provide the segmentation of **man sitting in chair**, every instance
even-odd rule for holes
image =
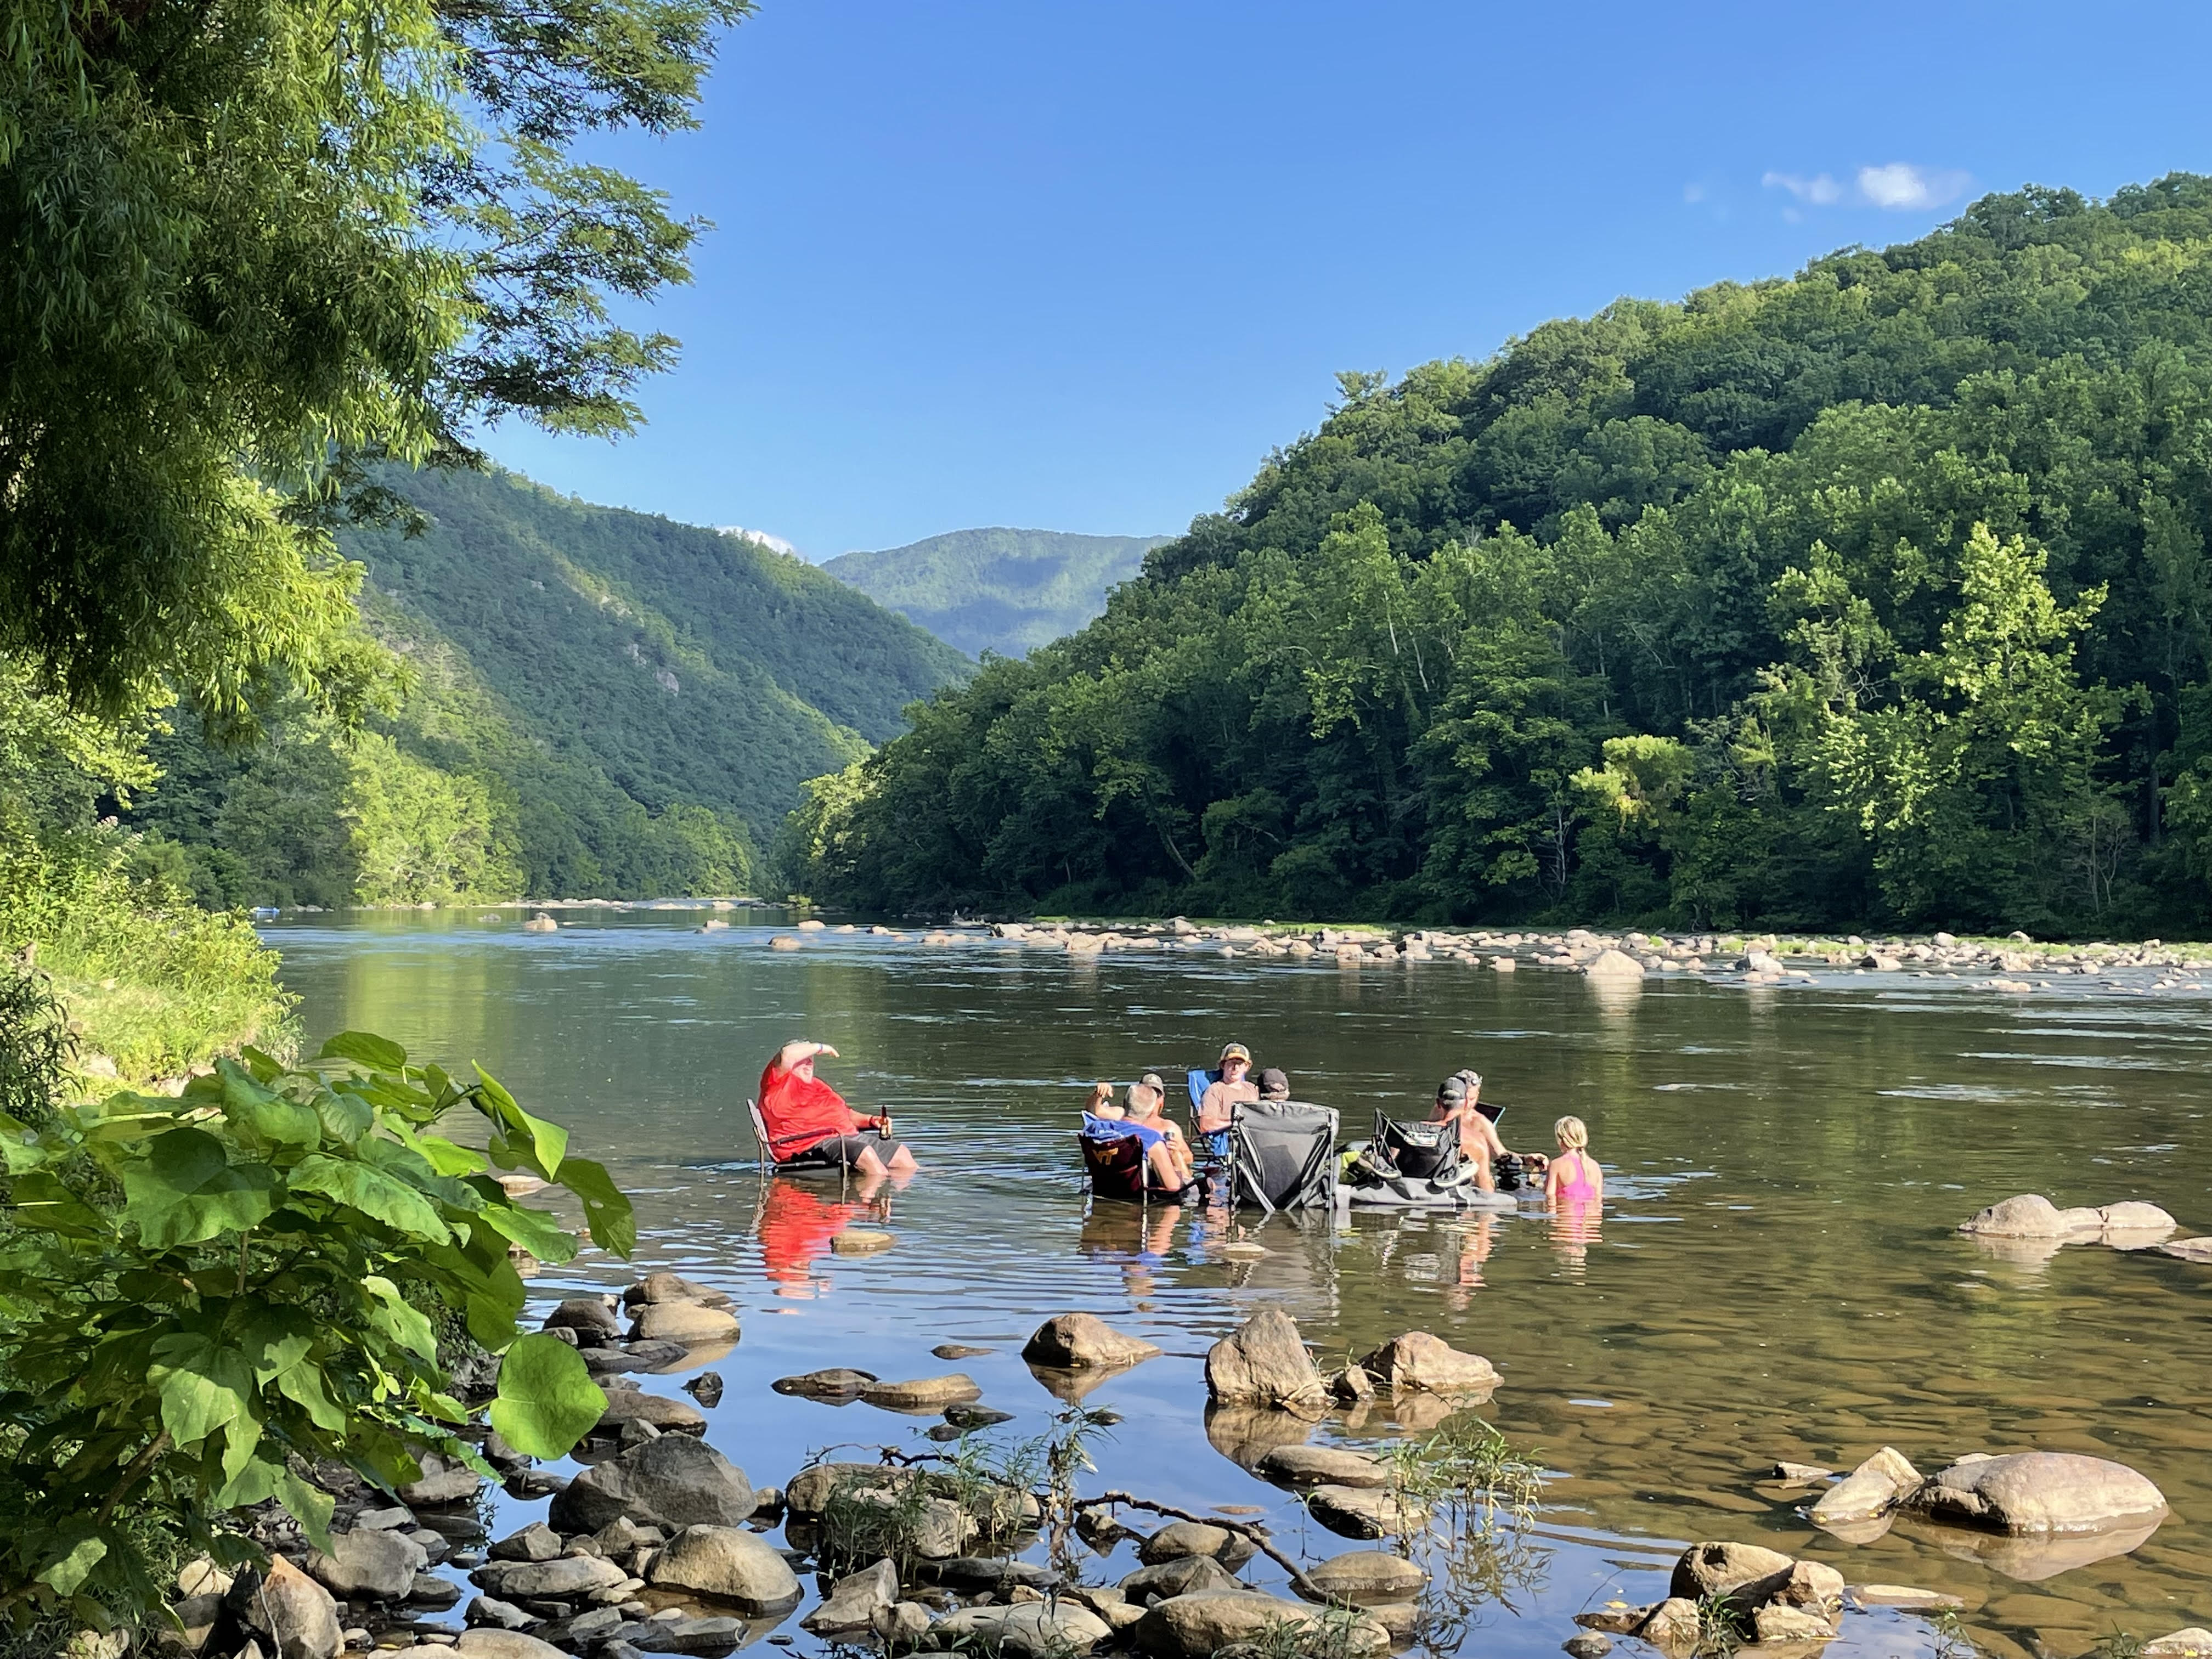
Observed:
[[[758,1109],[767,1130],[768,1153],[779,1168],[848,1168],[866,1178],[913,1171],[918,1166],[910,1152],[891,1136],[889,1114],[869,1116],[851,1110],[830,1085],[814,1075],[814,1060],[818,1055],[838,1056],[834,1047],[796,1040],[785,1045],[764,1068],[759,1082]]]

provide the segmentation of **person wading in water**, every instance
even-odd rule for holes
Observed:
[[[778,1168],[848,1167],[864,1178],[880,1178],[888,1173],[908,1173],[919,1167],[910,1152],[891,1136],[889,1115],[867,1115],[851,1110],[832,1086],[815,1075],[814,1062],[817,1055],[838,1056],[836,1048],[825,1044],[796,1040],[785,1045],[765,1067],[760,1079],[757,1104],[768,1133],[768,1152]]]

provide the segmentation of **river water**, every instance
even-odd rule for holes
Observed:
[[[1609,995],[1571,973],[1487,974],[1450,961],[1353,969],[1188,952],[1077,958],[988,941],[933,947],[846,934],[775,952],[763,927],[698,933],[696,915],[611,912],[545,935],[448,915],[270,927],[308,1036],[370,1028],[452,1066],[476,1060],[611,1168],[640,1206],[638,1263],[586,1256],[534,1282],[546,1299],[667,1266],[731,1293],[744,1323],[709,1437],[759,1483],[781,1484],[814,1450],[842,1442],[917,1449],[927,1420],[775,1395],[770,1379],[836,1364],[903,1378],[944,1372],[930,1347],[953,1340],[996,1351],[961,1363],[1018,1437],[1044,1432],[1059,1406],[1017,1358],[1026,1334],[1054,1312],[1085,1310],[1167,1350],[1086,1397],[1125,1419],[1095,1450],[1097,1480],[1184,1507],[1261,1505],[1279,1540],[1316,1558],[1346,1548],[1237,1463],[1234,1425],[1206,1422],[1203,1352],[1260,1304],[1283,1306],[1325,1358],[1354,1353],[1419,1328],[1491,1358],[1505,1381],[1484,1414],[1552,1472],[1538,1528],[1454,1644],[1469,1653],[1553,1654],[1580,1609],[1664,1595],[1667,1567],[1686,1540],[1740,1539],[1832,1562],[1851,1581],[1922,1585],[1963,1597],[1968,1632],[1997,1659],[2085,1654],[2102,1642],[2212,1621],[2212,1267],[2091,1246],[2022,1260],[1989,1253],[1954,1231],[1978,1206],[2025,1191],[2069,1206],[2145,1199],[2206,1230],[2211,999],[2081,981],[2021,997],[1901,975],[1842,975],[1806,987],[1747,988],[1673,976]],[[1231,1038],[1292,1075],[1296,1097],[1340,1107],[1349,1138],[1381,1110],[1419,1116],[1437,1079],[1464,1065],[1483,1071],[1509,1146],[1547,1151],[1556,1115],[1583,1116],[1609,1182],[1601,1227],[1553,1223],[1535,1208],[1487,1219],[1357,1214],[1346,1228],[1281,1217],[1249,1229],[1267,1255],[1231,1261],[1218,1219],[1088,1203],[1071,1132],[1087,1081],[1205,1064]],[[1986,1553],[1985,1540],[1899,1527],[1860,1546],[1825,1536],[1796,1512],[1808,1495],[1763,1483],[1777,1458],[1845,1468],[1889,1443],[1929,1471],[1969,1450],[2070,1449],[2118,1458],[2157,1480],[2174,1514],[2133,1553],[2077,1565]],[[841,1050],[823,1071],[855,1105],[890,1104],[924,1173],[869,1206],[839,1202],[835,1187],[758,1176],[745,1105],[769,1053],[801,1035]],[[1928,1653],[1934,1638],[1917,1619],[1869,1612],[1850,1616],[1833,1655]],[[1315,1441],[1373,1447],[1408,1429],[1385,1418],[1318,1425]],[[833,1255],[830,1237],[851,1222],[894,1232],[896,1247],[869,1258]],[[502,1527],[540,1512],[501,1498]]]

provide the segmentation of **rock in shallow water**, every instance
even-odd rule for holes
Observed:
[[[1305,1349],[1294,1321],[1278,1308],[1262,1308],[1233,1334],[1212,1346],[1206,1361],[1206,1376],[1210,1395],[1218,1401],[1308,1410],[1319,1416],[1329,1399],[1319,1371]]]
[[[548,1517],[552,1525],[565,1534],[595,1532],[618,1517],[668,1530],[694,1523],[735,1526],[752,1516],[758,1500],[744,1474],[713,1448],[687,1434],[670,1434],[649,1440],[586,1470],[554,1498]]]
[[[356,1531],[332,1536],[331,1553],[315,1553],[308,1559],[307,1571],[338,1598],[387,1602],[398,1601],[409,1594],[417,1572],[428,1564],[427,1552],[415,1540],[389,1530]]]
[[[1256,1553],[1251,1540],[1241,1532],[1201,1522],[1177,1520],[1162,1528],[1142,1543],[1138,1553],[1139,1561],[1148,1565],[1188,1557],[1206,1557],[1216,1559],[1233,1572]]]
[[[1294,1486],[1328,1484],[1358,1488],[1377,1488],[1388,1484],[1388,1473],[1376,1458],[1346,1448],[1298,1444],[1273,1448],[1259,1459],[1255,1472],[1266,1480]]]
[[[1210,1556],[1188,1556],[1171,1559],[1139,1569],[1121,1580],[1119,1588],[1125,1599],[1139,1604],[1152,1597],[1173,1597],[1206,1590],[1247,1589],[1235,1576]]]
[[[1033,1334],[1022,1351],[1022,1358],[1032,1364],[1060,1369],[1126,1366],[1159,1355],[1163,1351],[1154,1344],[1115,1331],[1093,1315],[1071,1312],[1048,1320]]]
[[[800,1621],[804,1628],[817,1633],[872,1628],[876,1613],[897,1601],[900,1585],[894,1563],[884,1559],[866,1570],[836,1581],[823,1604]]]
[[[1338,1535],[1360,1539],[1382,1538],[1417,1530],[1425,1522],[1425,1513],[1419,1504],[1403,1504],[1382,1490],[1326,1485],[1314,1488],[1308,1495],[1309,1510],[1316,1522]]]
[[[2088,1533],[2164,1515],[2167,1505],[2158,1488],[2141,1474],[2112,1461],[2071,1453],[2023,1453],[1960,1461],[1923,1484],[1907,1501],[1907,1508],[1929,1518],[2013,1534]]]
[[[1493,1366],[1486,1358],[1456,1350],[1430,1333],[1411,1331],[1382,1346],[1362,1359],[1359,1366],[1380,1385],[1395,1391],[1412,1390],[1452,1395],[1486,1395],[1495,1389],[1500,1379]]]
[[[973,1648],[1018,1659],[1060,1659],[1063,1655],[1087,1653],[1112,1634],[1112,1627],[1095,1613],[1070,1601],[1052,1604],[1036,1602],[957,1609],[938,1622],[927,1637],[927,1645],[945,1648]]]
[[[732,1602],[750,1613],[763,1613],[788,1607],[799,1599],[801,1587],[784,1556],[758,1535],[731,1526],[696,1525],[685,1528],[654,1556],[647,1578],[654,1586],[683,1589]]]
[[[1816,1524],[1826,1526],[1875,1519],[1921,1485],[1922,1477],[1908,1459],[1893,1448],[1884,1447],[1858,1465],[1850,1475],[1829,1489],[1809,1508],[1808,1516]]]
[[[884,1409],[902,1412],[936,1412],[952,1403],[980,1399],[982,1390],[966,1374],[954,1373],[938,1377],[870,1382],[862,1388],[860,1396],[865,1402]]]
[[[1320,1608],[1250,1590],[1214,1590],[1177,1596],[1156,1604],[1133,1628],[1138,1650],[1156,1659],[1207,1659],[1224,1647],[1265,1638],[1279,1630],[1312,1631],[1332,1616]],[[1372,1620],[1360,1618],[1347,1624],[1339,1650],[1348,1656],[1377,1655],[1388,1650],[1391,1639],[1386,1628]]]
[[[1334,1556],[1307,1570],[1307,1579],[1325,1594],[1352,1599],[1402,1599],[1417,1594],[1428,1581],[1428,1574],[1414,1563],[1394,1553],[1380,1551],[1352,1551]]]

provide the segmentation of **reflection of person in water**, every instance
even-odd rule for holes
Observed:
[[[811,1263],[830,1249],[832,1237],[852,1222],[879,1215],[881,1206],[861,1201],[833,1201],[798,1182],[770,1180],[758,1229],[766,1274],[776,1296],[803,1298],[812,1296],[828,1285],[811,1273]]]
[[[1127,1291],[1141,1309],[1159,1287],[1153,1270],[1164,1264],[1174,1243],[1175,1229],[1183,1212],[1181,1206],[1167,1205],[1139,1207],[1116,1204],[1097,1205],[1083,1224],[1078,1247],[1085,1254],[1117,1258]]]
[[[1461,1224],[1458,1233],[1458,1261],[1455,1284],[1448,1292],[1447,1300],[1455,1311],[1466,1311],[1473,1291],[1484,1286],[1482,1264],[1489,1259],[1495,1247],[1494,1218],[1487,1214],[1478,1214]]]

